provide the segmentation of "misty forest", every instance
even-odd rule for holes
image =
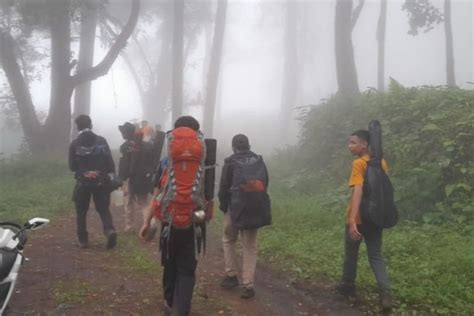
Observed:
[[[73,315],[165,315],[160,262],[160,237],[145,243],[138,237],[143,218],[141,209],[136,209],[135,230],[127,230],[126,180],[119,177],[124,135],[122,128],[126,122],[145,138],[147,127],[157,136],[173,129],[177,119],[188,114],[198,120],[204,138],[217,140],[216,162],[209,168],[215,171],[214,217],[208,222],[206,251],[198,260],[191,315],[373,315],[380,313],[379,291],[368,240],[360,248],[355,297],[346,297],[337,290],[344,266],[346,209],[351,213],[356,187],[347,183],[354,169],[351,142],[355,130],[367,130],[372,119],[381,122],[383,151],[398,213],[398,225],[383,231],[383,256],[390,281],[393,307],[386,313],[396,315],[472,315],[474,306],[474,4],[471,0],[0,0],[0,309],[6,300],[2,296],[2,222],[23,223],[35,217],[50,219],[49,226],[30,235],[23,254],[32,260],[22,266],[9,304],[9,313]],[[255,298],[244,301],[232,290],[221,289],[219,282],[225,274],[222,229],[226,216],[219,209],[218,191],[225,159],[236,149],[231,142],[235,134],[247,134],[252,151],[263,156],[268,170],[272,225],[259,230]],[[110,209],[119,239],[113,251],[104,250],[100,211],[94,212],[100,202],[95,195],[88,215],[89,247],[78,247],[76,237],[76,179],[70,168],[71,143],[83,133],[75,119],[85,114],[91,118],[93,132],[107,140],[120,183],[110,195]],[[153,144],[154,166],[150,176],[156,176],[173,138],[166,146]],[[149,194],[144,203],[150,206],[157,197]]]

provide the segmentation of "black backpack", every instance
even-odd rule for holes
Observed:
[[[77,146],[75,149],[75,154],[78,159],[79,166],[77,176],[78,179],[81,184],[88,187],[99,187],[107,185],[110,185],[110,179],[107,174],[103,172],[106,166],[108,153],[106,144],[98,142],[98,138],[96,136],[96,141],[91,146]],[[94,178],[85,176],[92,171],[96,176]]]
[[[231,216],[233,225],[240,229],[256,229],[271,224],[271,207],[266,185],[268,180],[267,170],[262,157],[251,152],[232,155],[231,162],[233,167],[233,171],[231,193]]]
[[[371,157],[367,164],[366,172],[364,177],[363,194],[361,204],[361,214],[363,222],[372,224],[379,228],[390,228],[396,225],[398,221],[398,211],[395,204],[394,198],[393,187],[389,178],[382,168],[382,159],[383,155],[381,134],[382,135],[380,123],[376,120],[370,122],[369,126]]]

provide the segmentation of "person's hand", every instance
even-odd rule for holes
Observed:
[[[150,228],[150,224],[148,223],[144,223],[140,230],[139,235],[140,239],[144,240],[145,241],[146,241],[146,237],[148,233],[148,231]]]
[[[356,223],[353,223],[349,224],[349,234],[351,239],[354,240],[358,240],[362,239],[362,234],[358,231]]]

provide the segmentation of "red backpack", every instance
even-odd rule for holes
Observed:
[[[187,228],[193,226],[193,214],[198,211],[203,210],[206,214],[205,219],[209,219],[213,215],[207,210],[208,206],[204,197],[204,178],[206,149],[203,134],[186,127],[179,127],[167,133],[168,153],[168,162],[162,173],[160,180],[160,190],[154,201],[155,211],[155,215],[160,221],[168,223],[177,228]]]

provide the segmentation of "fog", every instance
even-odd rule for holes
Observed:
[[[287,132],[290,136],[283,143],[277,136],[280,128],[278,119],[281,103],[284,57],[283,53],[284,41],[285,1],[252,1],[234,0],[229,2],[216,103],[216,112],[214,136],[219,139],[221,148],[230,148],[230,138],[237,133],[249,134],[253,149],[265,153],[271,153],[274,147],[298,142],[298,111],[293,112],[291,124]],[[335,94],[338,90],[334,49],[335,0],[315,0],[311,1],[299,1],[298,18],[298,55],[299,83],[294,107],[303,107]],[[445,39],[443,23],[436,25],[432,31],[414,36],[408,34],[409,28],[406,13],[401,10],[403,0],[388,0],[385,58],[385,86],[392,77],[405,86],[446,85]],[[123,60],[119,56],[108,74],[92,82],[91,118],[96,132],[105,136],[113,148],[119,146],[121,139],[117,126],[127,121],[140,121],[144,119],[139,92]],[[377,85],[377,52],[376,29],[379,12],[379,1],[367,0],[352,34],[352,39],[360,89],[364,91]],[[474,80],[473,4],[468,0],[453,0],[452,5],[452,19],[456,82],[460,88],[472,89]],[[191,46],[184,70],[184,114],[190,114],[202,121],[202,106],[205,100],[206,58],[206,32],[200,32]],[[156,63],[159,53],[159,41],[157,29],[160,24],[159,19],[150,14],[148,9],[155,6],[149,1],[143,4],[136,35],[153,67]],[[50,78],[49,70],[46,66],[41,74],[41,78],[31,83],[31,94],[37,111],[47,112],[49,105],[49,91]],[[145,65],[134,41],[130,40],[126,50],[139,71],[144,74]],[[129,1],[110,1],[113,11],[126,19],[129,9]],[[97,37],[94,63],[102,59],[107,50]],[[216,6],[214,1],[193,1],[198,4],[211,5],[211,21],[207,22],[212,32]],[[3,125],[0,151],[7,152],[13,150],[6,139]],[[0,70],[1,95],[9,93],[4,73]],[[77,56],[78,40],[71,44],[74,56]],[[442,12],[443,0],[432,1]],[[165,130],[171,128],[171,120],[166,118]],[[43,44],[46,51],[50,43],[45,39]]]

